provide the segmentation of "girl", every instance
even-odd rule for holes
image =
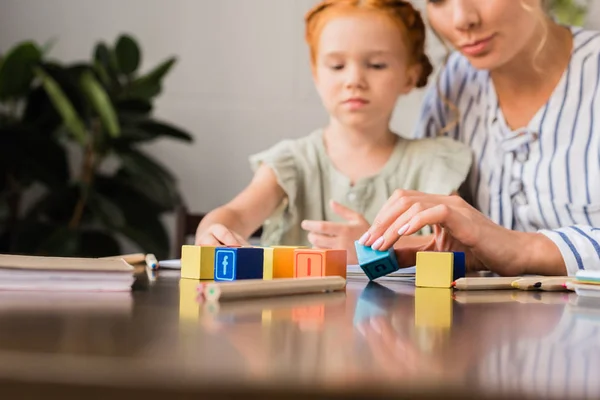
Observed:
[[[600,269],[600,70],[600,33],[559,25],[547,15],[543,0],[429,0],[427,9],[432,28],[457,50],[450,58],[441,76],[439,92],[434,88],[428,95],[417,131],[417,136],[435,136],[446,130],[454,138],[471,146],[475,159],[467,186],[472,205],[458,197],[438,196],[417,191],[397,191],[379,212],[375,223],[362,238],[361,242],[381,250],[390,248],[401,235],[410,235],[426,225],[434,225],[434,235],[423,239],[420,246],[403,247],[400,240],[398,247],[405,265],[413,265],[416,250],[464,250],[468,252],[468,264],[475,269],[489,269],[503,275],[536,274],[559,275],[573,274],[582,269]]]
[[[328,125],[299,140],[284,140],[266,151],[250,157],[256,174],[250,184],[233,200],[208,214],[197,228],[196,244],[213,245],[240,245],[264,223],[262,245],[311,245],[318,248],[348,249],[349,262],[356,263],[354,243],[367,228],[378,210],[395,189],[404,188],[439,194],[449,194],[458,189],[470,169],[471,157],[469,148],[448,138],[413,140],[400,139],[388,126],[398,97],[425,85],[433,68],[424,52],[426,30],[420,14],[407,2],[387,0],[328,0],[318,4],[306,15],[306,39],[309,45],[313,78],[323,104],[330,116]]]

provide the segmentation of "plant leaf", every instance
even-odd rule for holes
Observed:
[[[162,89],[162,81],[164,77],[170,70],[176,62],[176,58],[172,57],[160,64],[148,73],[134,80],[124,92],[123,96],[126,98],[140,98],[150,100],[159,94]]]
[[[64,124],[78,142],[83,145],[86,141],[87,132],[83,123],[70,100],[67,97],[55,80],[40,68],[36,68],[35,71],[36,75],[41,79],[44,87],[54,106],[61,116]]]
[[[64,186],[69,178],[69,173],[66,153],[64,148],[49,135],[43,135],[22,125],[16,125],[0,128],[0,164],[6,164],[6,170],[10,170],[22,186],[27,186],[28,182],[38,181],[47,185],[52,188]]]
[[[125,217],[122,211],[117,204],[116,204],[109,198],[95,191],[89,194],[88,205],[94,214],[102,221],[105,226],[115,229],[121,229],[126,225]]]
[[[80,80],[82,89],[99,116],[105,129],[106,129],[110,136],[114,137],[118,137],[120,133],[120,128],[116,112],[106,92],[91,72],[88,71],[83,73]]]
[[[127,99],[117,100],[115,104],[117,109],[119,113],[135,114],[146,115],[150,113],[153,108],[152,104],[148,101],[143,99]]]
[[[96,180],[96,190],[120,208],[126,220],[126,225],[119,230],[124,235],[140,246],[145,252],[153,252],[158,258],[163,258],[168,255],[169,243],[169,238],[166,230],[160,220],[162,210],[153,199],[140,192],[127,181],[117,178],[98,177]]]
[[[33,69],[40,61],[42,56],[38,47],[32,42],[23,42],[15,47],[6,54],[0,67],[0,99],[14,98],[26,95],[29,89],[34,76]]]
[[[104,82],[111,90],[115,88],[120,88],[120,83],[118,73],[118,67],[115,54],[110,50],[106,44],[102,42],[98,42],[95,48],[94,53],[94,61],[102,67],[107,77],[109,77],[109,81]],[[105,76],[102,76],[101,79],[104,80]]]
[[[26,106],[22,118],[22,122],[35,127],[41,132],[49,136],[61,126],[63,121],[60,115],[52,103],[44,87],[40,86],[32,90],[26,100]]]
[[[141,56],[139,47],[134,38],[128,35],[123,35],[118,38],[115,48],[115,54],[121,72],[127,75],[133,74],[139,67]]]
[[[137,82],[133,82],[123,93],[122,98],[127,99],[137,99],[150,100],[155,97],[160,93],[162,89],[160,84],[155,82],[149,81],[139,81]]]
[[[158,121],[149,119],[149,120],[142,121],[138,124],[138,128],[144,131],[150,132],[156,136],[167,136],[172,138],[190,142],[194,141],[191,135],[176,127],[163,122]]]
[[[115,177],[120,179],[148,197],[164,210],[171,210],[180,203],[180,198],[173,175],[169,172],[161,165],[140,152],[132,149],[126,152],[119,153],[122,162],[122,166]]]
[[[147,81],[154,82],[160,84],[165,75],[169,72],[177,60],[176,57],[171,57],[156,67],[145,75],[137,79],[136,81]]]

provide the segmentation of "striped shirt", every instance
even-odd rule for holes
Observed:
[[[469,145],[473,149],[474,160],[466,186],[466,197],[478,209],[498,224],[514,230],[543,233],[559,247],[570,276],[582,269],[600,269],[600,32],[572,28],[574,45],[570,63],[548,101],[537,113],[525,128],[511,130],[505,121],[488,71],[476,69],[458,52],[452,54],[440,75],[440,97],[434,84],[428,91],[414,137],[434,137],[446,127],[452,128],[447,134]],[[459,109],[459,116],[455,113],[442,98],[447,99]]]

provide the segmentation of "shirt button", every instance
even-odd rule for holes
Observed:
[[[349,201],[354,202],[355,202],[357,197],[356,194],[351,192],[347,196]]]
[[[510,184],[509,188],[511,195],[515,196],[514,195],[523,191],[523,186],[522,182],[518,181],[512,181]]]
[[[529,157],[529,156],[528,152],[522,151],[516,153],[516,159],[519,163],[523,163],[527,161]]]

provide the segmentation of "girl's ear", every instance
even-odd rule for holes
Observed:
[[[400,91],[400,95],[405,95],[412,91],[416,87],[420,77],[421,73],[421,64],[413,64],[407,68],[405,82]]]

